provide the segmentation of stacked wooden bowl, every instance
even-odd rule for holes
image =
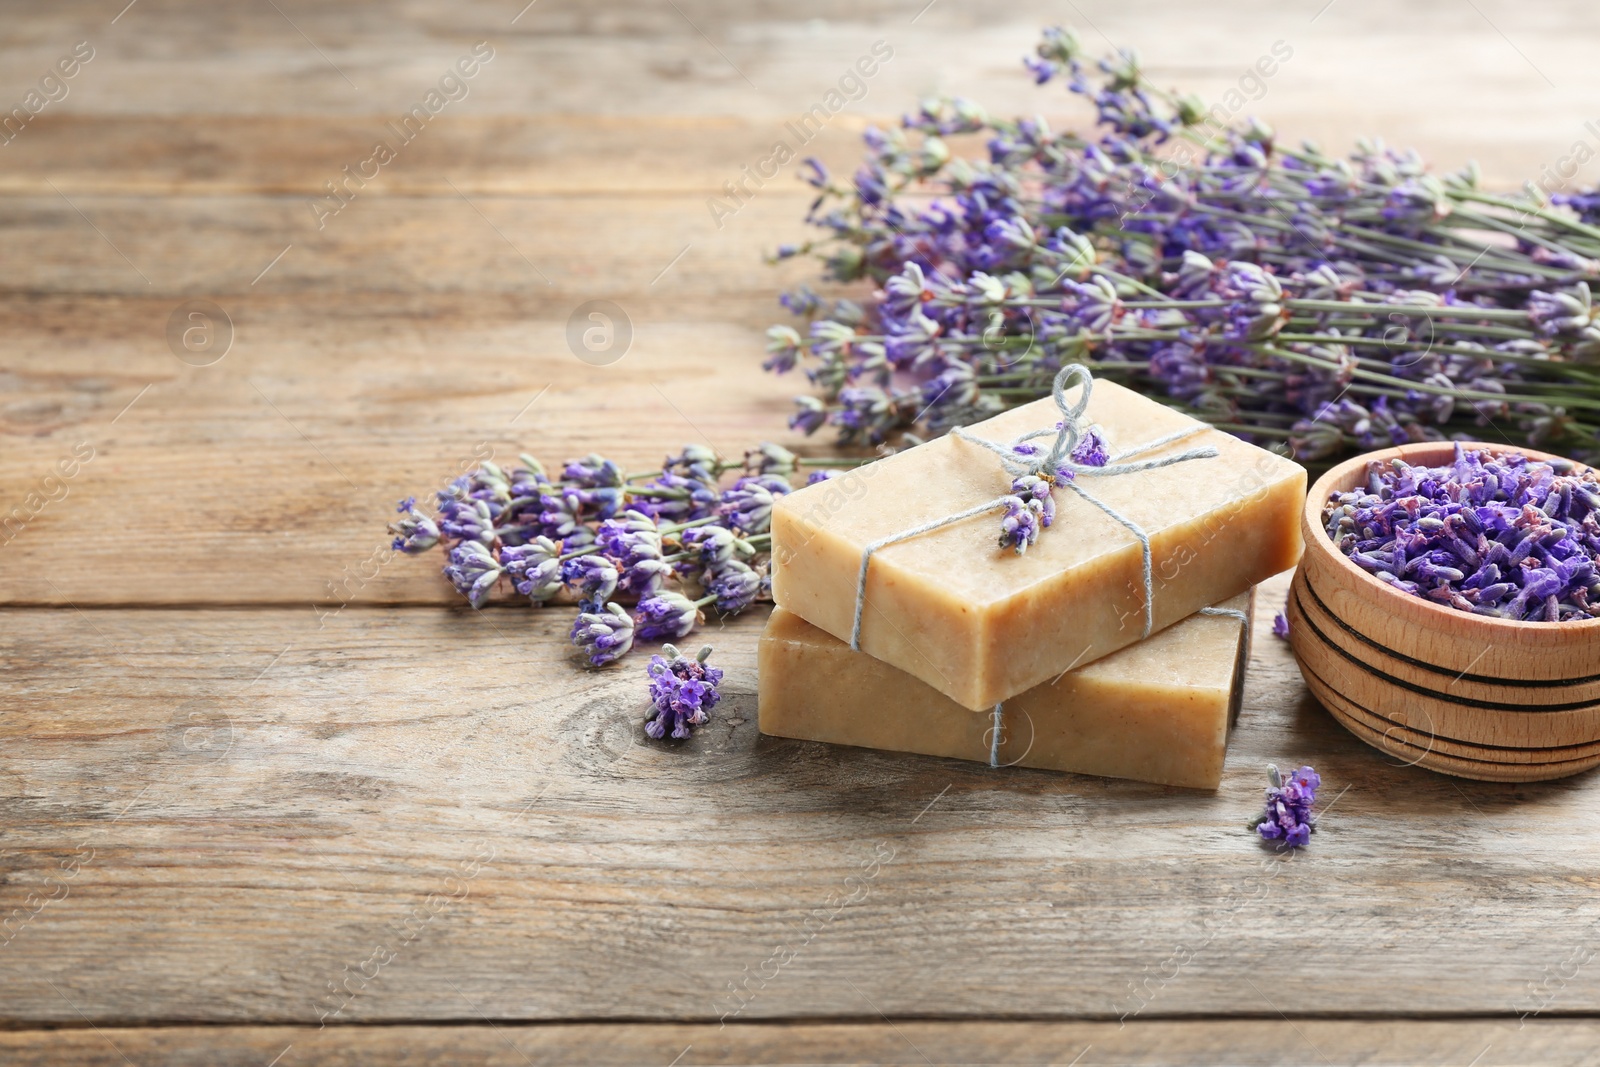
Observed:
[[[1572,775],[1600,765],[1600,619],[1559,623],[1523,622],[1470,614],[1397,591],[1348,559],[1328,537],[1323,513],[1330,496],[1365,483],[1368,462],[1400,459],[1411,465],[1444,466],[1454,461],[1452,443],[1426,443],[1369,453],[1333,468],[1312,486],[1302,520],[1305,550],[1289,595],[1290,640],[1308,687],[1338,721],[1358,737],[1402,761],[1460,777],[1493,781],[1537,781]],[[1516,448],[1529,458],[1565,462],[1547,454]],[[1473,449],[1509,453],[1510,447],[1473,444]]]

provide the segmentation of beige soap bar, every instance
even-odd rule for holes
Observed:
[[[1195,615],[1139,643],[1040,685],[1002,704],[999,763],[1125,778],[1168,785],[1215,789],[1221,778],[1229,729],[1239,706],[1248,647],[1247,629],[1235,618]],[[774,610],[759,645],[759,724],[763,734],[989,762],[994,715],[968,710],[905,673],[858,652],[782,608]],[[1252,596],[1246,593],[1226,605],[1250,613]]]
[[[991,512],[885,547],[871,558],[862,628],[861,650],[920,679],[967,708],[982,709],[1141,640],[1144,625],[1143,554],[1132,532],[1066,487],[1059,487],[1055,522],[1022,557],[998,545],[1001,511]],[[1296,564],[1300,554],[1299,515],[1307,489],[1300,465],[1208,427],[1191,436],[1134,458],[1155,458],[1210,444],[1221,455],[1119,476],[1080,477],[1080,485],[1147,531],[1152,543],[1155,632]],[[1006,494],[1012,484],[994,453],[951,434],[780,498],[772,515],[775,602],[840,640],[850,640],[862,548],[868,543]],[[1118,452],[1198,424],[1187,416],[1109,382],[1095,382],[1087,415]],[[1048,397],[970,427],[975,436],[1008,445],[1027,432],[1054,427],[1060,415]]]

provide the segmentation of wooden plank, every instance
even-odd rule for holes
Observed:
[[[1405,1067],[1420,1063],[1467,1064],[1484,1067],[1537,1063],[1551,1067],[1590,1064],[1600,1028],[1593,1020],[1536,1020],[1521,1028],[1513,1021],[1471,1019],[1442,1021],[1222,1020],[1138,1022],[1122,1028],[1113,1022],[945,1022],[904,1019],[896,1021],[767,1025],[619,1024],[401,1026],[308,1028],[264,1026],[117,1028],[0,1032],[0,1048],[14,1067],[68,1063],[99,1067],[158,1062],[175,1067],[262,1067],[278,1055],[283,1066],[384,1063],[408,1067],[470,1063],[491,1067],[524,1067],[527,1063],[617,1065],[678,1063],[684,1067],[762,1063],[856,1064],[995,1063],[1210,1067],[1237,1067],[1297,1062]]]
[[[888,41],[896,54],[845,116],[896,116],[929,91],[961,92],[1004,114],[1061,113],[1059,89],[1035,90],[1015,62],[1063,12],[1045,0],[1008,5],[1001,11],[938,3],[921,14],[896,0],[812,5],[803,22],[784,6],[713,3],[534,5],[512,23],[518,5],[492,0],[453,4],[448,16],[421,6],[395,10],[293,2],[242,9],[215,20],[198,20],[186,3],[144,0],[112,26],[95,0],[36,7],[12,1],[10,23],[26,27],[0,43],[6,107],[14,107],[73,42],[91,39],[97,55],[6,151],[32,184],[62,168],[67,181],[108,182],[76,165],[103,151],[47,134],[47,123],[104,117],[135,129],[155,116],[182,118],[151,145],[176,144],[184,161],[140,150],[115,164],[134,188],[178,170],[202,185],[250,181],[227,173],[232,158],[271,157],[271,143],[250,146],[274,118],[343,118],[357,148],[419,97],[478,40],[492,41],[497,56],[470,85],[471,95],[443,110],[426,138],[470,138],[470,126],[579,115],[601,127],[612,117],[645,117],[667,130],[679,117],[732,117],[773,125],[814,104],[876,39]],[[1200,6],[1164,1],[1132,9],[1109,0],[1087,1],[1067,13],[1096,52],[1115,44],[1138,49],[1155,79],[1219,101],[1276,39],[1288,42],[1296,54],[1248,106],[1291,138],[1313,137],[1341,147],[1362,134],[1420,148],[1443,169],[1482,159],[1492,180],[1518,185],[1586,139],[1587,105],[1600,83],[1584,45],[1600,14],[1579,0],[1523,8],[1488,2],[1481,13],[1440,15],[1431,4],[1339,5],[1325,12],[1236,1]],[[334,170],[357,157],[328,145]],[[205,116],[244,117],[234,130]],[[1600,169],[1593,161],[1579,173],[1591,182]],[[416,147],[443,154],[443,140]],[[314,125],[304,151],[319,143]]]
[[[298,611],[9,611],[0,622],[0,657],[9,698],[0,745],[0,916],[12,917],[0,958],[0,1005],[14,1023],[319,1022],[469,1019],[459,994],[492,1020],[870,1017],[873,1006],[891,1016],[1088,1018],[1213,1015],[1597,1012],[1600,984],[1584,956],[1600,917],[1594,891],[1593,777],[1518,787],[1456,781],[1403,767],[1351,738],[1308,700],[1283,642],[1260,638],[1222,789],[1211,794],[762,738],[754,730],[756,613],[707,634],[730,678],[720,718],[680,749],[642,739],[642,659],[593,675],[574,667],[563,638],[569,612],[350,609],[323,624]],[[1323,828],[1305,853],[1278,854],[1246,832],[1268,763],[1314,762],[1325,778]],[[1265,588],[1258,627],[1283,597],[1282,577]],[[1530,811],[1559,834],[1525,833]]]

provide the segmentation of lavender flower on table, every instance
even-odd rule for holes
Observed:
[[[480,608],[505,570],[484,545],[476,541],[464,541],[450,550],[449,563],[444,569],[444,574],[474,608]]]
[[[416,509],[416,497],[409,497],[397,504],[397,512],[405,517],[390,524],[388,530],[395,535],[392,546],[395,550],[410,554],[416,554],[426,551],[439,543],[442,533],[435,523]]]
[[[685,658],[673,644],[665,644],[660,655],[653,656],[647,669],[652,706],[645,725],[646,735],[658,740],[668,735],[679,740],[689,738],[692,727],[707,722],[707,712],[719,702],[720,694],[717,688],[723,677],[723,671],[706,663],[712,651],[710,646],[703,647],[695,659]]]
[[[1282,611],[1275,613],[1272,624],[1272,632],[1277,638],[1286,639],[1289,637],[1290,627],[1289,621],[1286,614]]]
[[[1517,453],[1493,453],[1457,445],[1451,465],[1435,468],[1414,467],[1400,462],[1369,465],[1366,485],[1331,497],[1324,512],[1327,535],[1353,562],[1397,590],[1463,611],[1530,622],[1579,621],[1600,616],[1600,481],[1593,471],[1535,461]]]
[[[572,642],[586,654],[591,666],[603,666],[625,655],[632,646],[635,636],[634,621],[624,609],[615,603],[607,603],[602,610],[580,613],[574,623],[571,634]]]
[[[715,597],[715,606],[718,612],[725,614],[737,614],[747,609],[763,591],[764,585],[761,575],[747,564],[736,560],[727,560],[707,574],[706,588],[708,593]]]
[[[719,512],[735,527],[748,534],[766,533],[770,528],[772,508],[776,499],[792,491],[792,487],[787,480],[775,475],[740,477],[733,486],[723,492]]]
[[[681,638],[692,631],[701,619],[698,605],[680,594],[669,592],[662,592],[641,600],[637,607],[637,636],[640,641],[651,642]]]
[[[1268,765],[1268,773],[1271,784],[1266,790],[1266,801],[1264,813],[1250,824],[1264,840],[1282,842],[1285,847],[1300,847],[1306,845],[1315,826],[1312,814],[1316,791],[1322,782],[1311,766],[1303,766],[1285,781],[1276,766]]]
[[[567,559],[561,566],[561,575],[563,583],[578,590],[580,610],[589,613],[599,612],[603,604],[616,592],[620,577],[615,563],[604,555],[590,554]]]
[[[737,557],[748,557],[754,554],[754,547],[725,526],[714,524],[707,524],[683,530],[680,536],[684,549],[698,553],[699,567],[688,568],[691,572],[698,569],[714,569]]]
[[[559,546],[546,537],[537,536],[525,544],[501,547],[500,559],[515,589],[535,603],[542,603],[554,597],[564,586]]]

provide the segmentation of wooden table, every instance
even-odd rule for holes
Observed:
[[[805,272],[764,268],[759,255],[798,233],[808,191],[786,171],[717,225],[707,205],[880,39],[895,54],[807,149],[848,168],[862,126],[933,90],[962,90],[1000,111],[1083,117],[1015,68],[1038,26],[1061,19],[1142,49],[1159,78],[1219,98],[1278,39],[1295,49],[1252,108],[1287,132],[1340,146],[1377,130],[1451,168],[1476,155],[1490,180],[1513,186],[1584,143],[1596,149],[1593,4],[1284,2],[1213,5],[870,0],[814,5],[486,0],[440,4],[196,3],[10,0],[0,8],[3,106],[11,109],[81,40],[94,55],[0,150],[3,306],[0,596],[4,596],[0,793],[0,1062],[105,1064],[943,1062],[1600,1063],[1600,834],[1594,777],[1532,786],[1478,785],[1407,768],[1351,739],[1307,696],[1283,644],[1259,638],[1226,780],[1216,795],[766,739],[754,727],[756,611],[711,635],[730,677],[722,714],[681,750],[643,742],[640,662],[591,674],[573,663],[566,610],[462,609],[428,561],[388,557],[383,526],[397,497],[426,492],[485,449],[559,459],[598,447],[633,466],[702,439],[728,451],[776,438],[798,383],[758,370],[775,292]],[[1268,763],[1316,763],[1327,784],[1323,830],[1302,854],[1274,854],[1245,833]],[[481,40],[494,55],[336,214],[310,206]],[[620,304],[634,333],[623,360],[593,367],[568,350],[568,316],[591,299]],[[1283,596],[1281,577],[1262,596],[1263,622]]]

